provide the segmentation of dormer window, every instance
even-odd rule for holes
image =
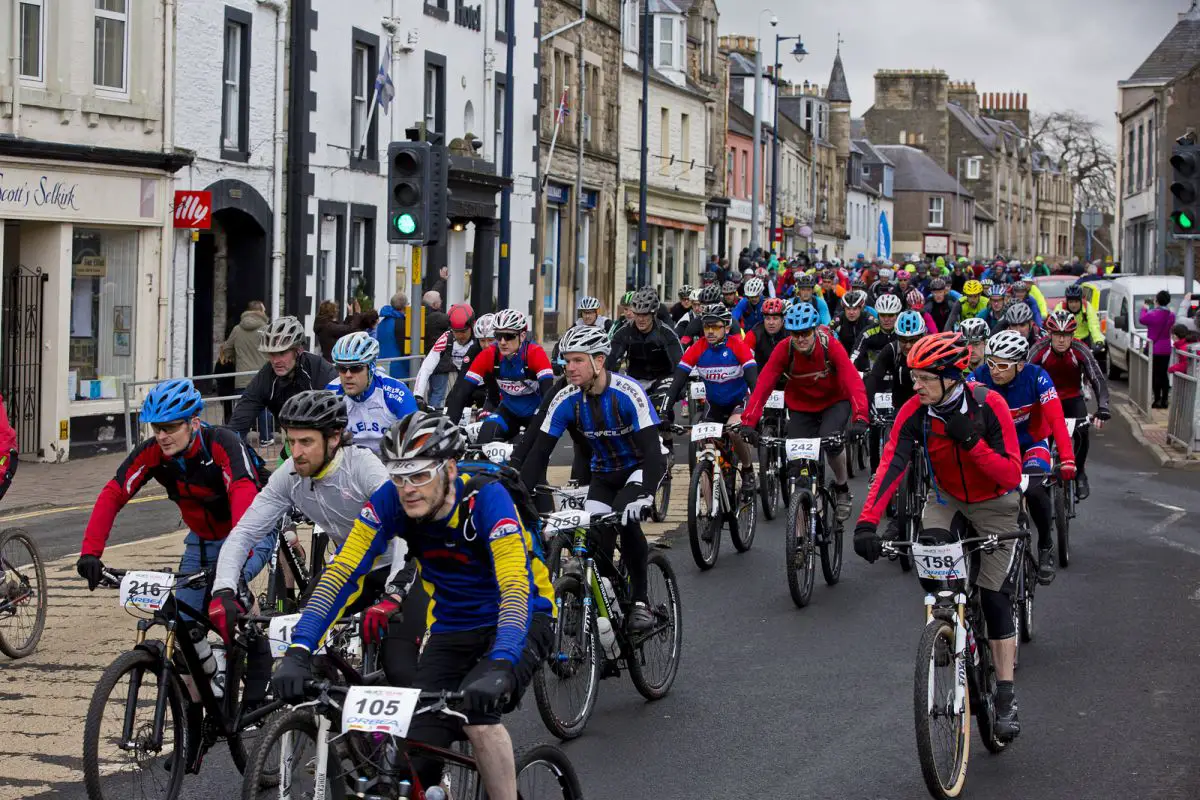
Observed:
[[[686,37],[684,20],[682,16],[661,14],[657,18],[654,28],[655,34],[655,67],[667,71],[682,71],[685,67]]]

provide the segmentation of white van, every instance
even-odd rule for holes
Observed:
[[[1130,276],[1115,278],[1109,285],[1107,310],[1108,319],[1105,337],[1108,354],[1108,370],[1110,378],[1116,378],[1128,370],[1128,353],[1132,332],[1145,337],[1146,328],[1138,319],[1147,299],[1153,301],[1158,291],[1165,290],[1171,294],[1170,310],[1175,313],[1184,294],[1184,277],[1156,275],[1152,276]]]

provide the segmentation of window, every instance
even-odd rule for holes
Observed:
[[[244,161],[248,158],[250,37],[251,14],[227,6],[225,14],[221,144],[221,158]]]
[[[813,109],[814,101],[807,99],[803,103],[803,127],[808,133],[812,134],[814,129],[814,113]]]
[[[138,232],[132,231],[75,227],[73,234],[69,368],[76,377],[76,400],[117,399],[120,380],[132,378],[134,371],[134,352],[136,293],[138,274]]]
[[[1139,190],[1145,188],[1144,177],[1144,125],[1139,125],[1137,129],[1137,162],[1136,167],[1137,171],[1136,186]]]
[[[676,68],[675,55],[675,20],[669,16],[661,16],[658,20],[658,57],[656,66],[667,68]]]
[[[975,157],[967,158],[967,167],[966,176],[968,180],[978,180],[980,177],[982,159]]]
[[[688,114],[681,114],[680,143],[680,151],[681,157],[684,162],[690,162],[691,158],[690,135],[690,119]]]
[[[826,132],[828,108],[823,104],[817,103],[817,123],[816,136],[818,140],[823,141],[827,140]]]
[[[602,88],[599,68],[593,65],[585,66],[586,105],[587,109],[584,122],[585,140],[589,143],[602,143],[603,139],[601,127],[601,110]]]
[[[94,21],[94,85],[122,93],[127,92],[128,25],[127,0],[95,0]]]
[[[507,42],[507,21],[506,19],[507,3],[501,0],[495,3],[496,7],[496,19],[495,30],[498,35],[505,34],[503,37]]]
[[[750,198],[750,174],[749,155],[746,151],[742,151],[742,167],[741,171],[742,177],[742,198]]]
[[[1135,131],[1131,128],[1128,132],[1126,150],[1126,193],[1133,193],[1135,184],[1134,185]]]
[[[427,50],[426,57],[424,95],[424,121],[428,132],[445,133],[445,68],[446,64],[445,57],[431,52]],[[555,105],[559,98],[555,97]]]
[[[1154,121],[1151,117],[1147,122],[1146,127],[1146,180],[1148,185],[1152,184],[1155,178],[1156,159],[1155,144]]]
[[[372,296],[375,277],[375,235],[376,211],[375,206],[351,204],[351,216],[347,299],[360,299]]]
[[[43,59],[44,41],[43,0],[21,0],[20,5],[20,76],[38,81],[43,81]]]
[[[629,52],[637,53],[640,51],[639,44],[639,4],[635,2],[626,2],[622,4],[624,9],[624,49]]]
[[[939,228],[944,226],[944,198],[938,197],[931,197],[929,200],[929,227],[934,227]]]
[[[503,76],[498,75],[495,90],[494,117],[494,139],[492,159],[496,166],[498,175],[502,168],[505,143],[504,114],[506,86],[503,82]]]
[[[727,188],[726,191],[730,196],[734,195],[736,183],[735,167],[736,157],[736,150],[731,147],[726,156],[726,175],[727,179],[726,184]]]
[[[660,110],[660,129],[659,133],[660,143],[660,169],[664,174],[668,171],[670,159],[670,113],[668,108],[662,107]]]

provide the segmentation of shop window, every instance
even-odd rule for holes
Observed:
[[[71,311],[68,384],[73,400],[117,399],[121,380],[133,380],[138,233],[134,231],[88,229],[76,227],[73,240]]]

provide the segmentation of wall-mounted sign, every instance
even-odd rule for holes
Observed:
[[[173,224],[174,228],[195,229],[210,229],[212,220],[212,193],[208,191],[176,191],[174,195],[173,216]]]
[[[481,31],[481,26],[482,14],[480,5],[469,6],[462,0],[455,0],[454,13],[454,22],[460,26],[477,31]]]
[[[949,235],[925,235],[923,238],[923,248],[925,254],[940,255],[945,255],[949,254]]]

